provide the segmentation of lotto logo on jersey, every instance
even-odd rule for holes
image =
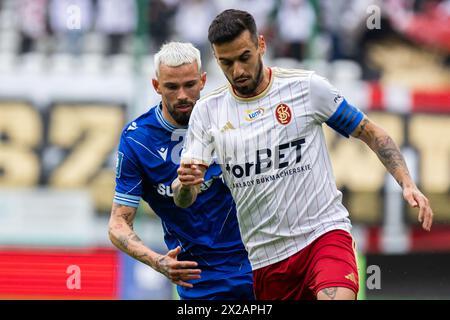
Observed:
[[[265,109],[261,107],[260,107],[255,110],[246,110],[246,115],[245,120],[248,121],[253,121],[257,119],[263,115],[264,115]]]
[[[255,161],[253,162],[247,162],[242,165],[230,165],[228,162],[225,167],[226,171],[237,178],[248,177],[252,175],[256,175],[267,172],[272,168],[279,169],[285,168],[289,166],[288,155],[290,148],[295,149],[295,164],[300,162],[302,157],[301,154],[301,147],[305,142],[305,138],[299,138],[290,142],[281,144],[276,146],[272,149],[268,149],[268,148],[256,150]]]
[[[275,112],[275,116],[277,120],[280,124],[285,125],[289,124],[292,118],[292,114],[291,110],[289,106],[285,104],[279,104],[276,109]]]

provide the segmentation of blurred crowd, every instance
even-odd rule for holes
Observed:
[[[208,26],[217,14],[227,8],[243,9],[253,14],[260,30],[269,43],[271,58],[289,58],[299,61],[306,59],[321,59],[329,61],[348,59],[364,64],[367,57],[364,48],[368,41],[391,33],[414,45],[423,46],[436,50],[448,60],[450,52],[450,0],[256,0],[0,0],[0,52],[13,52],[18,55],[33,52],[46,54],[67,53],[74,55],[93,53],[105,55],[132,54],[138,51],[142,54],[153,54],[165,41],[176,40],[193,42],[201,50],[205,58],[212,57],[207,37]]]

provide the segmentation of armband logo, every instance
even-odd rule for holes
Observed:
[[[343,99],[343,97],[339,94],[337,94],[334,99],[334,103],[336,104],[340,103]]]

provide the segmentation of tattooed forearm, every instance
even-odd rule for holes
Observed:
[[[399,149],[390,136],[384,135],[376,138],[373,144],[372,148],[386,168],[391,174],[399,184],[404,189],[405,184],[409,184],[413,183],[407,166],[404,158]]]
[[[399,149],[391,137],[387,136],[376,137],[374,144],[374,150],[382,162],[389,171],[389,172],[394,173],[398,168],[403,169],[406,173],[408,170],[404,158]]]
[[[370,121],[366,118],[364,118],[361,123],[361,124],[358,129],[358,131],[354,137],[356,138],[360,138],[363,133],[365,133],[366,127],[369,122]]]
[[[136,208],[121,205],[114,203],[113,206],[109,223],[109,237],[112,243],[119,249],[136,259],[154,268],[155,268],[156,260],[159,255],[146,246],[133,229],[133,223],[136,212]]]
[[[119,235],[117,239],[119,244],[121,248],[121,249],[126,250],[128,249],[128,237],[121,235]]]
[[[129,207],[114,203],[111,214],[111,218],[109,224],[109,236],[114,245],[123,251],[136,258],[142,261],[147,255],[147,249],[142,241],[133,229],[133,222],[136,212],[136,208]]]
[[[336,297],[337,289],[339,288],[335,287],[329,287],[331,288],[326,288],[320,291],[323,293],[331,300],[334,300]]]
[[[113,206],[112,210],[111,215],[113,218],[119,218],[124,220],[131,229],[133,229],[133,221],[136,214],[137,209],[119,204],[114,203]]]
[[[139,253],[135,251],[132,251],[130,254],[137,259],[142,261],[143,260],[148,257],[150,256],[146,253]]]
[[[113,241],[119,248],[125,251],[129,251],[130,242],[132,241],[136,243],[143,244],[143,242],[139,237],[134,231],[131,232],[126,235],[123,234],[123,231],[119,231],[123,228],[117,228],[117,226],[112,227],[114,228],[110,228],[109,232],[110,236],[111,239],[117,240],[118,241]],[[113,229],[117,230],[115,231],[115,233]]]
[[[143,242],[136,233],[132,232],[129,236],[132,241],[134,241],[138,242],[143,243]]]
[[[124,219],[129,227],[132,229],[133,229],[133,223],[132,219],[129,218],[132,216],[132,212],[127,212],[120,215],[120,217]]]
[[[147,248],[143,247],[144,245],[143,241],[134,233],[130,233],[128,236],[120,235],[116,237],[111,237],[112,242],[120,249],[131,256],[140,261],[146,264],[150,264],[149,258],[150,258],[149,254],[143,250],[147,250]],[[130,242],[135,240],[135,243]]]
[[[404,158],[400,150],[391,137],[386,132],[384,129],[378,126],[365,116],[364,118],[352,134],[353,137],[358,138],[363,141],[372,149],[388,171],[395,179],[399,184],[403,188],[410,185],[415,185],[410,175]]]

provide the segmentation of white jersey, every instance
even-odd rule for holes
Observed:
[[[294,254],[328,231],[338,229],[350,231],[351,227],[347,209],[342,205],[342,194],[337,190],[322,128],[323,121],[346,136],[354,130],[363,117],[361,112],[348,104],[326,80],[309,71],[272,68],[270,74],[270,84],[260,95],[250,98],[237,97],[230,87],[225,86],[198,101],[192,113],[182,158],[186,160],[196,160],[208,165],[214,160],[220,163],[224,178],[236,202],[241,235],[254,270],[280,261]]]

